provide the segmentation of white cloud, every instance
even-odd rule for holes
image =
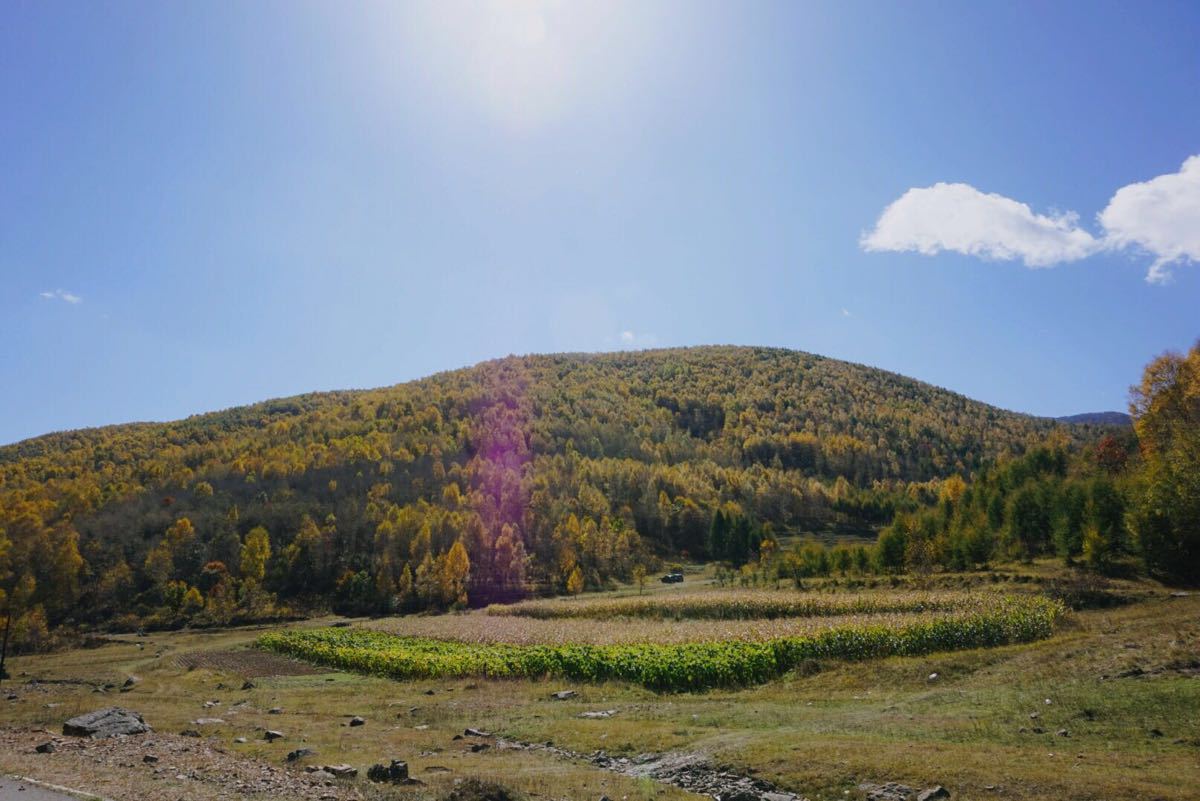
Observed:
[[[1092,235],[1077,226],[1077,215],[1070,213],[1055,215],[1037,215],[1027,205],[997,194],[986,194],[967,184],[938,183],[931,187],[911,189],[887,207],[870,233],[863,236],[859,244],[867,251],[913,251],[926,255],[948,251],[997,260],[1022,260],[1029,267],[1048,267],[1061,262],[1081,259],[1097,250],[1099,244]]]
[[[850,311],[845,308],[841,308],[841,314],[842,316],[847,318],[852,317],[852,315]]]
[[[1200,155],[1186,159],[1180,171],[1118,188],[1097,220],[1102,233],[1095,235],[1080,227],[1075,212],[1037,214],[1027,205],[1001,195],[984,193],[969,185],[940,183],[930,187],[910,189],[885,209],[871,232],[862,235],[860,245],[866,251],[910,251],[932,256],[945,250],[995,260],[1020,260],[1034,269],[1082,259],[1099,252],[1135,249],[1154,257],[1146,281],[1162,283],[1170,279],[1169,264],[1200,261]]]
[[[1192,156],[1184,162],[1179,172],[1156,177],[1148,181],[1124,186],[1116,192],[1098,218],[1106,233],[1106,244],[1113,248],[1136,247],[1154,256],[1155,260],[1147,276],[1148,281],[1162,283],[1170,279],[1168,264],[1184,262],[1200,262],[1200,156]]]
[[[38,294],[45,299],[56,300],[60,300],[73,305],[82,303],[83,298],[79,296],[63,290],[62,288],[50,291],[44,291]]]
[[[632,344],[636,338],[635,334],[631,331],[626,330],[621,332],[620,339],[623,344]]]

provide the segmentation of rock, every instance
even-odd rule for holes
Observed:
[[[151,754],[143,755],[143,763],[148,764],[154,764],[158,762],[159,758],[155,755]]]
[[[282,708],[278,707],[274,707],[269,709],[267,713],[273,715],[278,715],[283,713]]]
[[[209,718],[205,717],[203,718],[199,718],[192,721],[193,724],[198,726],[217,725],[225,725],[226,722],[222,719],[218,718]]]
[[[729,791],[721,795],[721,801],[761,801],[761,795],[757,792],[749,789],[741,788],[734,788]]]
[[[1159,728],[1154,728],[1149,731],[1149,736],[1153,738],[1160,738],[1164,736],[1164,734]]]
[[[336,765],[329,765],[323,766],[323,770],[331,774],[337,778],[352,778],[357,775],[358,769],[346,764],[340,764]]]
[[[883,784],[863,783],[858,785],[858,789],[863,792],[865,801],[908,801],[915,791],[911,787],[894,782],[890,782]]]
[[[613,710],[591,711],[586,711],[577,716],[584,719],[604,719],[609,718],[617,714],[618,710]]]
[[[240,689],[244,691],[255,689],[256,685],[251,680],[245,680]]]
[[[939,680],[939,674],[936,672],[928,674],[927,681],[932,682]]]
[[[233,742],[237,744],[244,744],[248,742],[247,738],[239,736],[239,737],[234,738]]]
[[[35,752],[45,754],[54,753],[56,750],[56,744],[52,741],[48,741],[35,747]]]
[[[479,753],[487,750],[491,747],[485,743],[478,743],[471,745],[470,749],[472,753]]]
[[[1055,736],[1066,737],[1070,736],[1069,730],[1064,728],[1057,731]]]
[[[399,760],[391,760],[390,765],[375,764],[368,769],[367,775],[368,779],[374,782],[380,782],[403,783],[409,781],[409,769],[406,762]]]
[[[365,725],[366,720],[360,716],[353,716],[349,722],[349,726],[356,727]]]
[[[210,700],[203,703],[203,708],[210,709],[221,704],[219,700]]]
[[[264,734],[264,739],[270,742],[286,737],[283,732],[276,730],[267,730]]]
[[[120,689],[120,693],[128,692],[134,688],[141,681],[139,677],[131,675],[132,676],[127,677]]]
[[[950,793],[943,787],[939,785],[925,790],[918,794],[917,801],[939,801],[950,798]]]
[[[72,718],[65,722],[63,728],[63,735],[95,738],[99,739],[119,735],[143,734],[153,730],[145,722],[141,714],[118,707],[111,707]]]
[[[490,733],[473,728],[466,728],[463,735],[470,737],[479,737],[485,738],[493,736]]]
[[[179,732],[180,736],[196,738],[202,737],[199,731],[191,729],[186,729]]]
[[[292,751],[287,754],[286,759],[287,762],[295,762],[306,757],[315,755],[317,752],[309,748],[300,748]]]
[[[578,693],[573,690],[562,690],[551,694],[551,698],[554,700],[569,700],[577,697]]]

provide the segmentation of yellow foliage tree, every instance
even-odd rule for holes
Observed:
[[[566,584],[566,590],[568,594],[575,595],[580,594],[584,588],[584,579],[582,571],[577,564],[568,577]]]
[[[203,596],[197,587],[192,586],[184,594],[182,599],[181,608],[182,613],[189,616],[194,615],[203,609],[205,604]]]
[[[173,562],[170,550],[165,540],[161,541],[149,551],[143,565],[143,571],[156,587],[162,587],[171,577],[173,569]]]
[[[266,564],[271,554],[269,535],[265,528],[258,526],[247,533],[240,555],[240,572],[243,579],[257,583],[261,583],[265,575]]]
[[[441,570],[441,591],[443,602],[448,605],[458,608],[466,607],[468,601],[467,588],[470,576],[470,561],[466,550],[461,541],[456,541],[449,550],[442,561]]]

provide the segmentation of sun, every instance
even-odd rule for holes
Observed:
[[[637,6],[619,3],[561,2],[554,0],[486,0],[469,3],[453,1],[408,5],[387,21],[393,33],[390,46],[402,48],[406,80],[418,81],[456,104],[484,112],[490,120],[512,130],[537,130],[628,80],[644,41],[645,17],[637,12]]]

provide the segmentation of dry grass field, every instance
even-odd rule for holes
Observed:
[[[862,798],[859,783],[898,781],[917,788],[941,784],[957,799],[1193,799],[1200,779],[1200,596],[1175,597],[1147,584],[1135,604],[1069,613],[1052,638],[1032,643],[862,662],[822,661],[773,681],[737,690],[659,693],[630,684],[478,679],[399,681],[320,669],[251,648],[266,628],[117,637],[98,647],[12,659],[13,676],[0,695],[0,772],[30,776],[114,799],[137,798],[440,798],[469,776],[493,779],[532,799],[625,799],[698,797],[670,784],[606,769],[587,757],[598,750],[614,756],[683,755],[810,799]],[[54,754],[37,754],[33,747],[59,733],[65,718],[112,704],[140,711],[156,732],[117,743],[62,742]],[[404,759],[420,785],[396,787],[368,783],[363,774],[370,764]],[[431,617],[369,622],[369,626],[417,627],[426,634],[463,625],[460,619]],[[303,767],[340,763],[360,768],[356,779],[313,782]],[[288,764],[286,754],[301,747],[317,753]],[[671,626],[671,621],[631,620],[630,625]],[[549,743],[553,748],[507,747],[509,743]],[[565,701],[550,697],[563,688],[578,693]],[[274,743],[263,739],[267,728],[284,732]],[[483,730],[489,737],[462,737],[467,728]],[[118,690],[129,675],[138,679],[127,693]],[[355,714],[366,719],[362,726],[347,725]],[[458,618],[488,620],[483,611]],[[738,621],[710,621],[724,628]]]

